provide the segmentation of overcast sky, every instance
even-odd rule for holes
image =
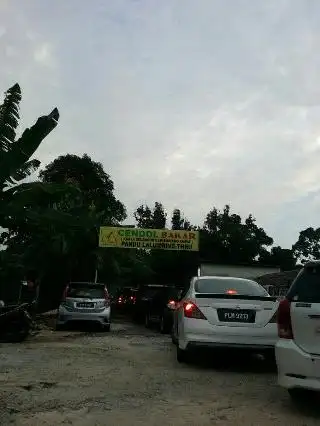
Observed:
[[[296,239],[300,230],[310,226],[320,226],[320,54],[320,0],[155,0],[0,0],[0,92],[18,81],[23,89],[22,126],[32,124],[38,116],[58,105],[61,115],[60,125],[43,143],[36,156],[45,164],[64,153],[88,154],[102,163],[114,181],[117,195],[127,206],[130,215],[138,204],[161,201],[169,211],[178,206],[193,223],[200,224],[212,205],[221,208],[228,202],[234,211],[244,215],[252,213],[279,245],[290,246]]]

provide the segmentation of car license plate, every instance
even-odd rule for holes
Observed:
[[[80,302],[82,303],[78,303],[77,306],[77,307],[82,308],[93,308],[94,306],[94,304],[90,302]]]
[[[250,323],[254,323],[255,321],[255,311],[251,310],[225,309],[218,309],[218,315],[219,321],[224,322],[235,322]]]

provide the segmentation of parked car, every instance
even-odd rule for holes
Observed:
[[[312,396],[314,390],[320,392],[320,261],[311,261],[306,263],[297,276],[284,299],[280,301],[278,316],[278,327],[279,339],[276,345],[275,351],[278,370],[278,379],[279,385],[287,389],[292,399],[298,402],[307,397]]]
[[[101,326],[106,331],[110,331],[111,313],[110,302],[106,286],[103,284],[87,282],[71,282],[66,287],[64,291],[62,300],[58,309],[56,328],[60,329],[68,324],[76,322],[87,322],[94,323]]]
[[[132,306],[135,304],[136,298],[137,289],[130,287],[124,287],[117,292],[116,302],[115,302],[117,310],[120,312],[129,313],[132,311]]]
[[[193,277],[189,288],[174,312],[174,323],[172,337],[173,341],[176,345],[176,354],[178,362],[183,362],[189,360],[189,356],[198,349],[221,348],[238,348],[263,353],[268,357],[274,357],[274,349],[277,338],[276,314],[279,302],[268,294],[266,290],[258,283],[247,279],[230,277],[212,276]]]
[[[146,326],[149,326],[150,321],[149,312],[149,306],[151,302],[154,298],[161,297],[160,295],[165,293],[168,287],[172,288],[172,286],[157,284],[148,284],[146,285],[140,285],[136,293],[136,297],[133,309],[132,314],[134,321],[141,323],[144,322]]]
[[[156,324],[162,334],[171,332],[173,324],[173,313],[175,309],[180,296],[183,290],[179,288],[174,287],[162,286],[149,298],[145,306],[145,326],[149,327]]]

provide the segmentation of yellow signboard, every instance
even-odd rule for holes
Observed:
[[[199,251],[199,231],[193,231],[176,230],[156,229],[126,228],[124,227],[100,227],[99,243],[99,247],[127,248],[152,249],[170,250],[191,251]]]

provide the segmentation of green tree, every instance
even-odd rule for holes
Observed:
[[[304,230],[300,231],[299,237],[296,243],[292,247],[293,252],[295,257],[303,263],[309,260],[316,260],[320,259],[320,228],[309,227]]]
[[[182,216],[181,210],[176,208],[173,212],[172,214],[171,221],[171,226],[172,230],[191,230],[192,228],[190,222]]]
[[[296,265],[296,259],[294,255],[293,250],[289,249],[284,249],[279,246],[275,246],[277,247],[272,247],[270,251],[266,250],[260,254],[259,261],[263,264],[270,266],[274,266],[279,267],[284,271],[288,271],[294,269]]]
[[[153,228],[158,229],[163,229],[166,227],[167,213],[166,213],[162,204],[158,202],[155,202],[154,208],[153,211]]]
[[[77,198],[69,197],[61,199],[61,203],[66,203],[71,202],[75,205],[80,203],[81,209],[85,208],[95,212],[99,217],[99,226],[101,222],[106,225],[115,225],[123,221],[126,217],[126,210],[123,204],[114,197],[114,184],[109,175],[105,172],[101,163],[93,161],[86,153],[82,157],[75,155],[67,154],[56,159],[42,170],[39,175],[42,182],[53,184],[70,184],[78,188],[81,193]]]
[[[37,159],[30,159],[46,136],[56,127],[59,119],[59,113],[56,107],[51,113],[40,117],[32,127],[26,129],[22,134],[20,138],[16,139],[16,132],[19,121],[19,105],[22,97],[20,86],[16,84],[5,92],[4,102],[0,106],[0,224],[4,226],[3,222],[7,216],[14,216],[24,208],[25,200],[27,200],[31,191],[47,190],[47,188],[37,183],[26,183],[18,184],[38,168],[40,163]]]
[[[118,261],[119,255],[119,250],[98,249],[98,234],[100,225],[118,225],[126,216],[125,208],[121,202],[115,198],[113,191],[114,187],[112,180],[103,170],[102,165],[93,161],[86,155],[79,157],[70,155],[60,157],[47,166],[40,174],[41,184],[51,186],[59,185],[66,188],[74,187],[77,191],[64,191],[59,194],[55,193],[48,197],[34,193],[28,202],[28,209],[35,211],[39,216],[42,212],[51,211],[72,219],[72,221],[60,222],[44,220],[37,223],[24,220],[16,221],[5,235],[5,243],[8,247],[7,251],[13,255],[21,258],[22,263],[37,270],[42,279],[42,294],[55,305],[59,300],[63,286],[69,279],[82,280],[93,280],[95,276],[95,269],[98,268],[106,282],[119,279],[121,273]]]
[[[203,258],[223,263],[250,263],[255,262],[268,246],[270,246],[273,242],[272,238],[267,235],[263,228],[257,226],[255,220],[251,214],[243,221],[241,217],[237,214],[231,214],[230,206],[226,205],[222,212],[214,207],[207,215],[201,235],[200,246],[201,254]]]
[[[162,229],[166,227],[167,214],[164,209],[163,205],[159,202],[155,202],[153,209],[146,205],[141,205],[135,210],[134,215],[135,219],[139,228],[152,229]]]
[[[153,217],[152,210],[146,205],[141,205],[135,210],[134,215],[138,227],[141,228],[149,229],[153,228]]]

